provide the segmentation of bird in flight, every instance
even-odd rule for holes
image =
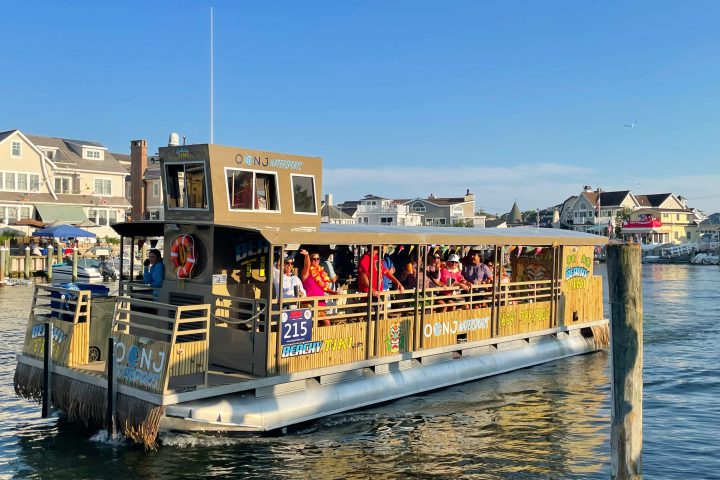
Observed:
[[[638,124],[637,120],[635,121],[630,124],[625,124],[624,127],[633,128]]]

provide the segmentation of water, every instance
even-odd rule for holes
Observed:
[[[220,478],[376,478],[461,478],[484,479],[507,478],[610,478],[609,380],[608,355],[604,352],[569,359],[405,399],[368,409],[335,415],[290,430],[287,434],[239,437],[172,434],[164,437],[158,452],[146,452],[140,447],[107,438],[104,432],[90,431],[53,419],[41,420],[39,406],[15,397],[11,386],[16,353],[21,347],[32,290],[29,286],[0,289],[0,457],[0,477],[19,478],[86,479],[123,478],[178,479],[204,476]],[[645,323],[644,468],[645,478],[720,478],[718,420],[720,413],[719,335],[720,331],[720,269],[711,266],[647,265],[643,270]]]

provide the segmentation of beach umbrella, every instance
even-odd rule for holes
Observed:
[[[40,237],[69,238],[96,238],[95,234],[71,225],[62,224],[34,231],[33,236]]]

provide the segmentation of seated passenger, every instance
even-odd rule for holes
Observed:
[[[314,252],[310,256],[306,249],[302,249],[298,252],[304,256],[303,268],[300,276],[307,295],[309,297],[315,297],[324,296],[328,294],[336,295],[337,293],[332,288],[332,280],[320,263],[321,258],[318,252]],[[318,325],[329,326],[330,322],[328,319],[318,318]],[[318,313],[318,317],[325,317],[327,313],[323,310]],[[318,300],[318,306],[326,306],[325,300]]]
[[[443,285],[440,282],[440,274],[443,266],[441,256],[439,253],[432,253],[428,255],[427,263],[428,265],[426,269],[427,277],[429,281],[429,287],[438,287]]]
[[[480,251],[473,251],[470,256],[472,262],[463,269],[463,275],[465,279],[475,285],[491,283],[493,279],[493,274],[489,267],[482,262]]]
[[[383,280],[385,277],[395,284],[400,292],[404,292],[404,287],[390,271],[386,267],[384,263],[382,265],[382,270],[379,276],[377,272],[378,260],[379,253],[377,246],[373,250],[371,259],[369,250],[360,258],[358,266],[358,290],[363,293],[367,293],[371,289],[373,297],[378,297],[383,288]],[[373,277],[373,285],[370,289],[370,277]]]
[[[452,311],[455,309],[454,304],[463,300],[452,298],[458,288],[467,291],[471,288],[472,284],[463,277],[459,267],[459,263],[460,259],[457,255],[453,254],[448,257],[446,265],[441,271],[440,276],[440,285],[452,286],[454,290],[446,290],[441,292],[442,298],[438,299],[437,303],[441,305],[448,305],[448,307],[444,307],[438,310],[439,312]],[[462,309],[468,309],[470,305],[464,305]]]
[[[294,258],[290,256],[286,256],[283,263],[282,297],[285,298],[306,297],[306,292],[301,281],[294,273]],[[273,284],[276,292],[279,292],[279,280],[280,274],[277,265],[273,267]],[[296,305],[286,305],[287,308],[296,308]]]

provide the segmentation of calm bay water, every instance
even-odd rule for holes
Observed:
[[[108,442],[102,432],[89,431],[56,419],[41,420],[39,406],[15,397],[12,386],[16,352],[21,348],[33,288],[11,286],[0,291],[0,478],[50,478],[54,479],[117,478],[176,479],[203,476],[222,478],[479,478],[610,478],[609,380],[608,354],[603,352],[560,361],[393,402],[368,409],[336,415],[294,428],[286,434],[244,437],[212,437],[197,435],[172,435],[163,437],[163,446],[156,452],[145,452],[142,448],[120,442]],[[720,269],[711,266],[645,265],[643,271],[645,325],[644,468],[645,478],[720,478],[720,347]]]

